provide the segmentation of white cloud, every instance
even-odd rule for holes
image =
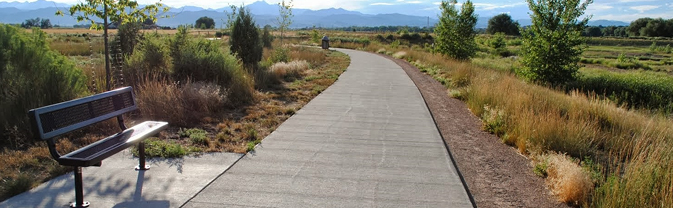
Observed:
[[[527,3],[523,2],[518,2],[520,3],[508,4],[502,5],[486,3],[473,3],[475,7],[476,7],[482,10],[492,10],[506,8],[516,7],[517,6],[524,5]]]
[[[661,6],[649,5],[643,5],[641,6],[636,6],[630,7],[630,9],[639,11],[639,13],[643,13],[647,11],[659,8]]]
[[[620,0],[617,2],[623,3],[627,3],[642,2],[650,2],[659,1],[657,0]]]
[[[588,6],[587,10],[596,11],[609,10],[614,8],[615,7],[609,4],[594,3],[594,4],[589,5],[589,8]]]
[[[404,3],[413,4],[420,4],[424,2],[420,1],[408,1],[410,2],[406,2]]]
[[[369,4],[373,6],[382,5],[389,6],[394,5],[396,4],[390,3],[371,3],[373,4]]]

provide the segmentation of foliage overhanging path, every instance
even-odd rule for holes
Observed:
[[[310,102],[265,139],[259,146],[182,207],[221,206],[236,205],[274,207],[378,207],[399,206],[404,207],[422,204],[434,207],[473,207],[469,197],[420,92],[405,72],[393,62],[377,55],[358,51],[339,49],[351,57],[351,64],[334,84]]]

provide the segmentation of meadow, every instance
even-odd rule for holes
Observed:
[[[590,207],[669,207],[673,202],[673,133],[671,126],[672,78],[672,55],[669,49],[670,40],[591,39],[586,46],[577,80],[563,88],[552,88],[528,83],[514,73],[521,67],[517,56],[522,41],[516,37],[505,37],[506,50],[493,48],[496,37],[487,35],[478,35],[479,53],[469,62],[454,61],[434,53],[428,44],[415,44],[401,38],[401,34],[357,34],[345,32],[333,32],[342,39],[356,38],[373,40],[367,44],[348,42],[335,42],[333,46],[351,48],[384,54],[406,60],[447,87],[447,94],[467,103],[472,113],[482,119],[483,129],[498,136],[504,144],[510,145],[531,160],[531,171],[546,179],[548,187],[558,200],[573,206]],[[378,36],[394,36],[394,40],[378,41]]]

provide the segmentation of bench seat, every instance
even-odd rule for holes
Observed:
[[[167,122],[153,121],[145,121],[121,132],[74,151],[62,156],[57,160],[61,165],[86,167],[91,166],[98,166],[102,160],[140,142],[145,138],[154,135],[167,128],[168,124]]]

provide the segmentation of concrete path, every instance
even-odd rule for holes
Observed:
[[[157,208],[178,207],[182,205],[216,178],[242,157],[242,154],[228,153],[212,153],[178,159],[162,159],[156,160],[148,159],[147,163],[151,165],[151,169],[146,171],[135,171],[134,168],[137,164],[137,159],[133,157],[128,149],[103,161],[102,167],[84,167],[83,174],[84,200],[90,202],[92,207],[130,207]],[[72,172],[43,183],[34,189],[1,202],[0,207],[5,208],[68,207],[69,203],[75,201],[74,181]]]
[[[309,103],[262,141],[254,153],[248,154],[229,170],[187,203],[183,207],[472,207],[467,193],[452,162],[439,133],[419,91],[404,71],[393,62],[377,55],[350,50],[339,50],[351,56],[351,65],[338,81]]]

